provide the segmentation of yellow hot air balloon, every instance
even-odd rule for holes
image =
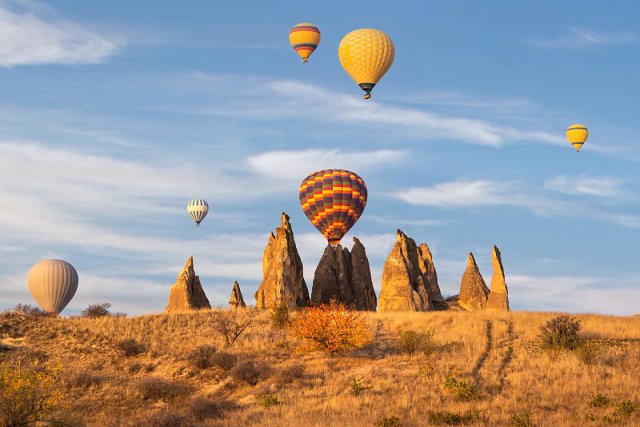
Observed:
[[[320,31],[315,25],[308,23],[299,23],[290,30],[289,37],[290,43],[292,47],[299,55],[302,59],[303,64],[308,62],[308,58],[315,50],[320,42]]]
[[[370,92],[377,83],[384,75],[393,63],[395,51],[394,44],[387,34],[379,30],[366,28],[368,29],[359,29],[351,32],[344,37],[340,43],[338,52],[340,61],[345,70],[362,89],[365,93],[364,98],[368,100],[371,96]]]
[[[566,136],[569,142],[574,148],[578,153],[586,141],[588,137],[588,131],[587,127],[581,124],[574,124],[568,127],[566,132]]]

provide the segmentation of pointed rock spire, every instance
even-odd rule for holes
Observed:
[[[255,295],[256,307],[262,309],[270,308],[284,301],[292,309],[308,305],[309,301],[308,289],[303,276],[303,265],[295,244],[293,231],[287,214],[282,212],[280,225],[276,229],[276,233],[271,232],[263,257],[263,279]]]
[[[199,277],[195,274],[193,257],[189,257],[183,269],[179,274],[174,285],[171,287],[169,299],[165,312],[179,312],[205,308],[211,308],[208,300],[200,282]]]
[[[360,310],[375,311],[377,302],[371,276],[370,268],[364,245],[354,236],[354,245],[351,252],[340,245],[334,247],[328,244],[315,271],[311,299],[314,304],[327,304],[333,299],[344,304],[349,308]]]
[[[488,299],[486,308],[489,310],[502,311],[510,311],[507,284],[506,286],[505,276],[500,251],[494,244],[492,252],[492,260],[493,274],[491,282],[491,290]]]
[[[229,302],[229,306],[231,310],[236,310],[240,308],[246,308],[246,304],[243,297],[238,281],[234,281],[234,283],[231,295]]]
[[[397,230],[396,242],[385,262],[382,277],[382,286],[379,301],[379,311],[426,311],[431,309],[427,263],[431,263],[425,251],[424,255],[415,242],[400,230]]]
[[[473,254],[470,252],[468,256],[468,260],[467,267],[462,277],[460,290],[459,301],[460,307],[468,311],[481,310],[486,307],[489,290],[486,285],[484,280],[481,275]]]

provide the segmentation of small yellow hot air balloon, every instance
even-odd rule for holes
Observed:
[[[578,153],[586,141],[588,137],[588,131],[587,127],[581,124],[573,124],[568,128],[566,132],[566,136],[569,142],[574,148]]]
[[[299,55],[302,59],[303,64],[308,62],[308,58],[316,49],[320,42],[320,31],[315,25],[308,23],[299,23],[290,30],[289,37],[290,43],[293,48]]]
[[[365,93],[364,98],[368,100],[371,96],[370,92],[377,83],[384,75],[393,63],[395,51],[394,44],[387,34],[379,30],[366,28],[368,29],[359,29],[351,32],[344,37],[340,43],[338,52],[340,61],[345,70],[362,89]]]

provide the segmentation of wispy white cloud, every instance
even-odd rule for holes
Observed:
[[[625,196],[627,193],[622,187],[622,180],[610,177],[591,177],[584,175],[578,176],[557,176],[545,181],[544,188],[548,190],[570,195],[581,195],[602,197],[609,198],[617,198]]]
[[[49,12],[46,17],[40,16],[47,9],[31,2],[0,1],[0,67],[10,67],[21,65],[46,64],[94,64],[102,62],[115,53],[119,46],[123,44],[123,39],[112,36],[104,35],[84,26],[56,18]]]
[[[619,32],[605,33],[584,29],[577,29],[573,28],[568,34],[553,38],[526,38],[525,42],[530,45],[539,48],[558,49],[585,48],[605,45],[634,44],[640,42],[640,34],[633,32]]]
[[[429,187],[414,187],[397,192],[396,196],[410,204],[417,205],[447,207],[479,206],[494,205],[521,204],[525,201],[514,200],[513,196],[518,186],[513,182],[502,182],[487,180],[460,180],[435,184]]]
[[[339,168],[351,170],[357,173],[378,168],[396,163],[407,156],[406,151],[398,150],[380,150],[365,152],[350,152],[337,149],[320,150],[316,149],[295,151],[272,151],[249,156],[248,161],[250,169],[261,175],[269,176],[275,179],[294,180],[300,181],[311,172],[326,168]]]

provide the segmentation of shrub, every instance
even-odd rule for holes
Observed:
[[[271,308],[270,317],[272,328],[280,330],[284,330],[288,328],[291,322],[290,314],[288,306],[286,302],[283,301]]]
[[[400,427],[402,426],[401,422],[399,418],[395,416],[386,416],[382,418],[376,423],[376,427]]]
[[[601,347],[598,343],[589,341],[580,341],[575,349],[575,354],[581,362],[589,366],[596,365],[600,361],[603,351]]]
[[[629,400],[624,400],[617,404],[614,412],[618,415],[628,416],[632,414],[637,410],[639,405]]]
[[[145,346],[139,343],[133,339],[124,339],[116,342],[115,346],[118,350],[122,351],[125,356],[128,357],[136,356],[145,352],[146,350]]]
[[[292,334],[299,339],[303,340],[302,350],[320,350],[332,355],[356,348],[361,348],[370,341],[370,335],[365,321],[357,312],[349,310],[342,304],[332,300],[330,304],[316,307],[309,307],[296,316],[291,326]]]
[[[217,366],[225,371],[228,371],[232,369],[237,365],[238,359],[236,355],[226,352],[217,352],[211,357],[211,361],[214,366]]]
[[[190,401],[187,407],[187,412],[189,415],[197,420],[202,421],[208,419],[216,419],[223,418],[226,412],[236,407],[232,402],[222,399],[215,399],[203,397],[197,397]]]
[[[135,388],[143,400],[172,400],[183,395],[189,394],[192,390],[190,386],[179,382],[166,380],[158,377],[146,377],[137,381],[134,385]]]
[[[102,382],[102,378],[87,371],[80,371],[74,375],[69,379],[68,384],[70,387],[80,389],[85,389],[95,385],[98,385]]]
[[[195,368],[200,369],[207,369],[215,365],[214,361],[214,357],[217,351],[216,347],[211,345],[201,345],[193,350],[189,355],[188,358],[189,363]]]
[[[296,379],[301,379],[304,375],[304,365],[293,365],[288,367],[283,368],[278,374],[277,379],[281,384],[285,384],[292,383]]]
[[[433,411],[429,411],[427,415],[428,423],[436,425],[469,425],[477,423],[485,423],[488,421],[479,410],[469,410],[467,412],[461,413],[442,411],[437,412]]]
[[[37,370],[25,369],[18,365],[0,364],[0,426],[22,426],[33,425],[42,420],[56,409],[64,405],[63,394],[55,390],[57,370],[49,367]]]
[[[109,316],[118,317],[126,317],[126,313],[113,313],[108,310],[111,308],[111,304],[107,302],[108,303],[98,303],[89,305],[86,309],[81,312],[81,317],[95,318],[102,317],[111,317]]]
[[[562,315],[554,318],[547,322],[541,329],[539,337],[541,344],[544,349],[566,349],[573,350],[578,346],[579,340],[578,333],[581,327],[581,325],[579,321],[566,315]]]
[[[171,410],[165,409],[146,417],[140,422],[135,424],[136,426],[145,427],[190,427],[193,425],[186,416],[175,412]]]
[[[523,412],[521,413],[513,414],[511,418],[511,425],[514,427],[533,427],[533,425],[529,412]]]
[[[255,317],[259,314],[257,310],[248,308],[244,310],[225,310],[215,311],[212,315],[212,327],[224,340],[226,348],[230,348],[253,322]]]
[[[33,317],[54,316],[54,314],[45,311],[38,307],[34,307],[30,305],[26,304],[17,304],[13,311],[17,314]]]
[[[236,366],[236,367],[231,370],[230,374],[233,379],[239,382],[245,382],[251,386],[255,386],[259,381],[262,374],[252,361],[246,361]]]
[[[400,340],[402,351],[409,354],[420,353],[427,355],[435,351],[436,347],[435,343],[433,341],[433,331],[425,331],[403,330],[400,334]]]
[[[280,402],[276,395],[275,395],[268,393],[262,395],[258,397],[259,403],[260,405],[266,408],[269,408],[276,405],[280,404]]]
[[[468,401],[472,400],[475,396],[476,392],[475,386],[467,383],[463,380],[459,379],[452,375],[448,375],[445,380],[444,386],[447,390],[456,395],[457,398],[463,401]]]
[[[372,388],[371,386],[367,386],[363,384],[362,379],[362,378],[359,379],[354,377],[350,383],[350,388],[353,395],[358,396],[364,392],[365,391]]]
[[[598,393],[591,396],[590,397],[587,402],[589,406],[599,408],[608,406],[611,402],[611,400],[607,397],[603,395]]]

